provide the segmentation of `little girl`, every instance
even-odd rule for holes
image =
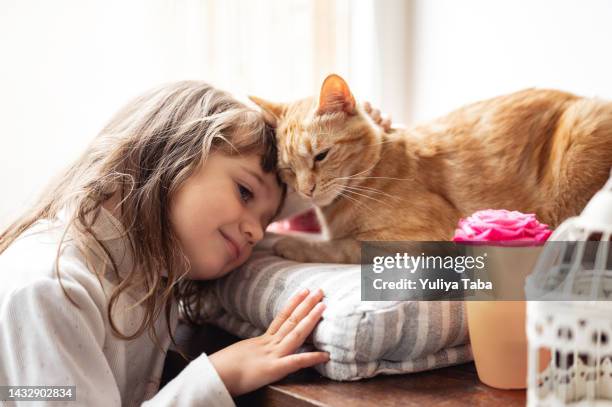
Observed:
[[[251,391],[299,369],[328,361],[325,352],[294,353],[319,322],[324,309],[321,290],[296,294],[262,336],[239,342],[212,355],[202,354],[159,392],[159,382],[166,352],[173,338],[179,312],[189,321],[198,321],[200,291],[207,281],[224,275],[244,263],[283,203],[285,190],[276,176],[276,150],[272,131],[266,126],[260,114],[203,82],[178,82],[152,90],[128,104],[108,124],[79,159],[45,192],[36,205],[0,234],[0,386],[74,386],[77,406],[157,405],[233,405],[232,397]]]

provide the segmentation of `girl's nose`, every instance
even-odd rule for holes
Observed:
[[[256,244],[258,242],[262,239],[264,235],[264,231],[262,226],[259,221],[258,221],[252,216],[247,216],[245,220],[243,221],[241,226],[242,232],[246,237],[247,241],[252,245]]]

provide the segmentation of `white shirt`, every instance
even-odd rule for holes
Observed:
[[[171,343],[164,314],[156,322],[157,333],[163,352],[150,338],[147,331],[133,340],[122,340],[112,333],[107,311],[110,294],[115,286],[113,273],[107,272],[100,281],[87,265],[85,258],[68,235],[59,260],[61,280],[70,297],[78,304],[78,308],[67,298],[57,279],[55,260],[66,217],[66,211],[62,211],[56,220],[40,220],[25,232],[0,255],[0,385],[21,386],[76,386],[76,401],[65,402],[68,406],[133,406],[137,405],[152,406],[189,406],[196,405],[219,406],[235,406],[233,400],[207,356],[203,354],[194,360],[174,379],[158,392],[166,351]],[[94,226],[96,233],[103,238],[112,255],[117,261],[120,274],[131,270],[131,259],[120,222],[103,208]],[[130,334],[138,328],[144,311],[142,305],[130,309],[136,302],[139,296],[124,292],[120,297],[113,319],[121,333]],[[170,326],[174,329],[177,324],[177,305],[173,304]],[[53,406],[64,405],[55,401],[47,403]]]

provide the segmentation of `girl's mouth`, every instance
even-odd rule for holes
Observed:
[[[237,243],[227,235],[220,230],[220,233],[224,239],[232,256],[236,259],[240,258],[240,249]]]

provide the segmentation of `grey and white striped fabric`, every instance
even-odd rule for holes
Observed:
[[[324,376],[337,380],[356,380],[382,374],[395,374],[422,371],[466,362],[473,359],[468,339],[466,317],[463,303],[458,301],[441,301],[437,302],[411,301],[361,302],[360,297],[360,265],[298,263],[277,257],[268,252],[254,252],[252,257],[244,266],[212,284],[205,303],[205,319],[242,338],[252,337],[262,334],[290,297],[302,288],[323,289],[327,306],[322,320],[313,333],[312,344],[315,348],[329,352],[331,357],[330,362],[317,366],[317,370]]]

